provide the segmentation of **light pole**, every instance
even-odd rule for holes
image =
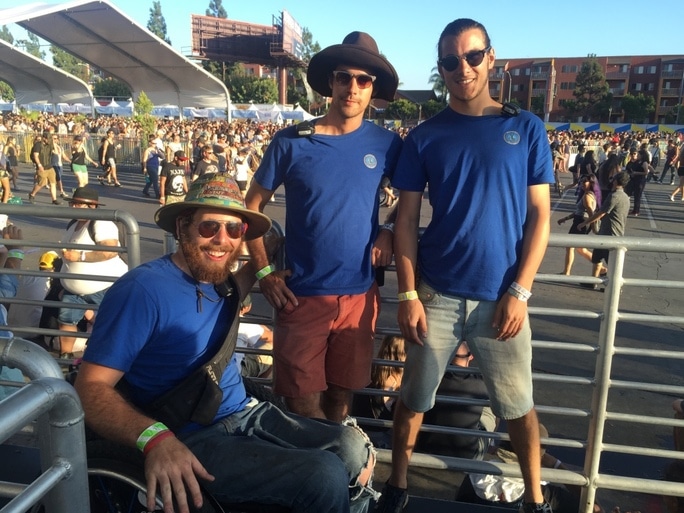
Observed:
[[[512,77],[510,72],[507,70],[504,71],[504,72],[508,77],[508,94],[506,102],[510,102],[512,100],[511,99]]]

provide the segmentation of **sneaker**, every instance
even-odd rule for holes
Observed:
[[[63,201],[56,199],[52,201],[52,204],[55,205],[61,205]]]
[[[374,513],[401,513],[407,505],[409,498],[407,490],[396,487],[385,482],[382,492],[382,494],[374,509]]]
[[[28,199],[31,204],[35,204],[35,196],[34,196],[29,193],[28,195]]]
[[[66,199],[68,198],[68,195],[64,193],[66,192],[61,192],[60,195],[61,198]]]
[[[671,180],[670,184],[668,185],[673,186],[674,184],[674,180]]]
[[[143,196],[148,197],[148,198],[152,196],[147,192],[143,192],[145,191],[142,192]]]
[[[538,503],[524,503],[519,510],[519,513],[553,513],[551,506],[546,502],[540,504]]]
[[[671,202],[674,202],[675,200],[673,196],[669,196],[671,197],[669,198]]]

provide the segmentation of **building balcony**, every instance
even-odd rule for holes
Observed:
[[[504,76],[504,73],[502,72],[500,73],[490,73],[489,75],[489,79],[492,80],[503,80]]]
[[[547,92],[547,88],[533,88],[531,91],[531,95],[532,97],[539,96],[545,96]]]
[[[664,78],[680,78],[684,77],[684,70],[675,70],[671,71],[665,71],[661,72],[661,77]]]
[[[665,115],[669,113],[678,106],[660,106],[656,109],[656,113],[659,115]]]
[[[614,96],[624,96],[625,92],[625,89],[623,88],[610,88],[609,91]]]
[[[610,72],[606,73],[606,79],[610,80],[611,79],[625,79],[629,78],[629,72]]]
[[[549,73],[547,72],[534,72],[532,73],[531,74],[531,79],[547,79],[549,75]]]
[[[676,88],[663,88],[661,91],[661,96],[678,97],[679,97],[680,93],[680,89]]]

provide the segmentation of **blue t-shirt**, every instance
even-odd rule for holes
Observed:
[[[223,342],[231,321],[227,301],[202,299],[202,311],[198,313],[198,299],[194,280],[177,267],[168,255],[137,267],[120,278],[109,288],[100,307],[95,324],[84,355],[86,361],[123,371],[127,382],[133,387],[132,400],[138,405],[144,405],[168,391],[216,354]],[[220,385],[223,391],[223,400],[216,417],[218,419],[243,409],[248,401],[238,366],[234,356],[223,374]],[[200,284],[200,288],[206,297],[216,300],[218,296],[212,285]]]
[[[357,294],[368,291],[374,277],[371,261],[371,249],[378,231],[379,185],[383,175],[392,177],[402,140],[394,133],[365,121],[360,128],[349,134],[335,136],[318,134],[306,137],[298,137],[294,126],[278,132],[269,146],[254,178],[265,189],[274,190],[284,183],[286,194],[286,266],[293,271],[287,285],[295,294],[303,296]]]
[[[551,156],[544,125],[537,117],[524,110],[516,117],[492,116],[465,116],[448,108],[411,131],[406,140],[392,182],[394,187],[402,190],[422,192],[428,184],[430,203],[433,209],[432,218],[419,242],[418,262],[421,279],[440,292],[476,300],[496,301],[505,292],[517,273],[527,212],[528,186],[554,182]]]

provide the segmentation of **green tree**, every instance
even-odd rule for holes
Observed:
[[[531,111],[536,114],[543,114],[544,110],[545,100],[545,95],[536,95],[531,98]]]
[[[209,16],[226,19],[228,16],[226,11],[222,4],[222,0],[210,0],[208,9],[206,11],[206,16]]]
[[[621,105],[626,122],[635,122],[637,123],[646,122],[649,115],[655,111],[655,99],[651,96],[646,96],[641,93],[635,96],[628,93],[624,95],[621,101]]]
[[[573,94],[576,100],[577,111],[584,117],[584,121],[590,121],[592,117],[598,117],[605,105],[607,97],[609,93],[609,87],[605,79],[605,75],[595,56],[596,55],[589,55],[587,60],[584,61],[577,75],[575,88]]]
[[[446,105],[446,101],[434,100],[431,99],[426,102],[422,104],[422,119],[425,120],[435,115],[444,109]]]
[[[400,99],[388,104],[384,115],[386,119],[399,119],[403,121],[414,120],[418,118],[418,105],[405,99]]]
[[[14,38],[13,36],[6,25],[3,25],[1,29],[0,30],[0,39],[1,39],[11,44],[15,43],[14,42]]]
[[[132,95],[130,87],[125,83],[113,78],[108,78],[95,83],[93,90],[93,95],[99,97],[130,98]]]
[[[53,64],[64,71],[78,77],[86,82],[88,82],[90,78],[90,72],[89,65],[66,51],[54,45],[50,45],[50,51],[52,54]]]
[[[168,37],[167,32],[167,25],[164,17],[162,13],[161,2],[158,0],[154,0],[150,11],[150,16],[147,25],[148,30],[161,39],[170,45],[171,45],[171,41]]]
[[[440,99],[446,103],[446,100],[448,92],[445,81],[438,71],[438,67],[434,67],[428,81],[429,84],[432,84],[432,88],[436,95]]]
[[[234,74],[229,77],[226,84],[231,94],[231,100],[235,103],[274,103],[278,101],[278,91],[276,83],[272,79],[248,76],[243,73],[241,74]]]
[[[677,105],[672,108],[665,116],[664,120],[665,124],[676,124],[679,120],[679,124],[684,123],[684,105]]]
[[[5,101],[9,102],[14,101],[15,97],[14,91],[9,84],[5,82],[0,80],[0,97]]]
[[[28,39],[17,40],[17,46],[23,46],[26,52],[42,60],[46,59],[45,58],[45,52],[41,48],[40,42],[38,37],[34,34],[29,32],[28,35]]]
[[[135,101],[133,120],[140,124],[142,131],[142,141],[146,143],[148,136],[155,133],[157,125],[156,120],[151,113],[154,106],[152,102],[146,94],[142,90]],[[143,148],[146,146],[140,146]]]

